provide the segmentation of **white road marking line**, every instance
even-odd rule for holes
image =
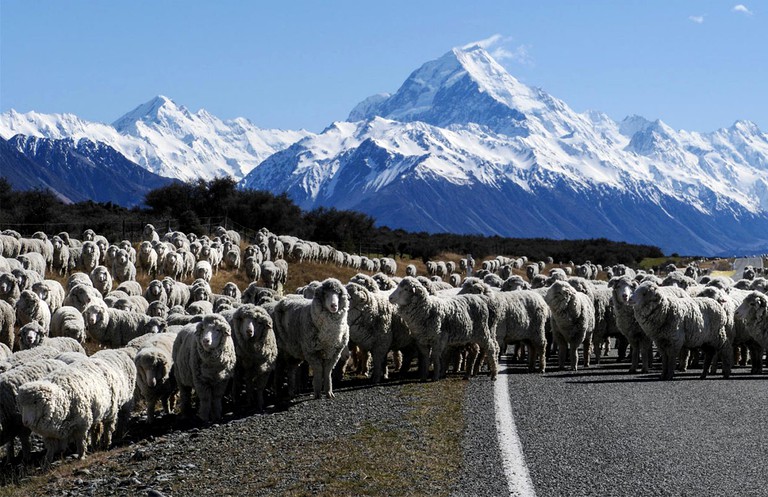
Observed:
[[[510,495],[518,497],[535,497],[535,490],[524,457],[522,447],[512,413],[509,395],[508,376],[500,375],[494,383],[494,392],[495,414],[497,433],[504,471],[506,476]]]

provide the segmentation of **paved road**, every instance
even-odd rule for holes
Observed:
[[[745,368],[737,369],[729,381],[718,377],[698,381],[698,369],[681,375],[671,382],[659,382],[656,375],[629,375],[624,372],[628,365],[609,360],[607,364],[576,372],[555,372],[542,375],[525,374],[519,366],[508,367],[498,381],[509,381],[510,402],[528,468],[538,496],[703,495],[765,496],[768,470],[768,418],[764,411],[768,401],[768,376],[750,376]]]
[[[734,263],[734,268],[735,272],[734,277],[735,279],[739,279],[742,277],[743,271],[746,266],[750,265],[756,268],[763,268],[763,261],[762,257],[746,257],[736,259]]]

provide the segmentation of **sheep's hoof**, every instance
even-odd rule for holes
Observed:
[[[326,392],[326,397],[329,399],[333,399],[335,398],[335,394],[333,392],[329,391],[330,392]]]

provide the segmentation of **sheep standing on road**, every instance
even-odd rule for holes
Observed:
[[[562,281],[556,281],[549,289],[544,297],[552,312],[553,336],[558,347],[558,366],[563,369],[567,356],[569,359],[570,369],[574,371],[578,370],[578,347],[583,343],[584,353],[584,366],[589,368],[592,338],[595,322],[595,314],[593,301],[589,296],[574,289],[569,283]]]
[[[175,377],[179,388],[182,413],[187,414],[191,411],[191,391],[195,390],[199,401],[198,416],[203,421],[214,421],[222,418],[222,398],[228,384],[234,373],[236,361],[236,355],[230,326],[221,315],[205,315],[201,321],[184,327],[178,334],[175,340],[172,352]]]
[[[237,357],[237,361],[233,386],[236,398],[242,388],[246,390],[246,401],[249,406],[255,403],[259,413],[264,411],[264,392],[271,373],[274,371],[278,354],[277,344],[272,319],[265,309],[251,304],[246,304],[235,311],[231,320],[232,334]]]
[[[389,297],[389,301],[398,306],[398,313],[408,326],[422,354],[430,356],[434,367],[433,374],[434,381],[440,379],[444,373],[444,355],[450,347],[456,347],[474,344],[478,345],[480,354],[485,354],[490,370],[491,379],[496,380],[498,347],[496,340],[496,317],[491,315],[487,299],[479,295],[464,295],[447,298],[433,296],[413,277],[404,277]],[[479,354],[474,346],[465,373],[465,379],[476,372],[475,363]],[[422,380],[426,380],[427,370],[423,367],[421,371]]]
[[[629,373],[636,373],[639,366],[642,373],[649,373],[653,356],[653,342],[645,333],[635,318],[633,307],[629,303],[630,297],[639,284],[627,275],[610,279],[609,286],[612,291],[611,300],[617,327],[627,340],[631,348],[631,362]]]
[[[285,298],[277,303],[272,312],[279,354],[278,360],[288,366],[289,396],[293,397],[296,393],[296,370],[302,361],[306,361],[314,372],[313,387],[315,398],[319,398],[322,392],[329,398],[334,398],[331,374],[349,339],[349,327],[347,320],[349,305],[349,298],[346,288],[336,279],[330,278],[323,281],[321,286],[317,289],[312,300],[300,298]]]
[[[630,304],[633,305],[636,319],[647,335],[652,338],[658,349],[662,360],[661,380],[669,380],[673,379],[677,357],[682,349],[701,347],[704,352],[704,366],[701,377],[705,378],[708,373],[713,357],[725,347],[730,347],[725,328],[727,321],[726,312],[722,305],[710,298],[683,298],[671,297],[653,282],[646,282],[639,286],[630,299]],[[722,354],[723,362],[723,374],[727,379],[731,370],[731,354]]]

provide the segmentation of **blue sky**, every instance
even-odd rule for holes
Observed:
[[[729,126],[737,119],[751,120],[768,132],[768,12],[764,2],[706,1],[444,1],[298,1],[294,2],[218,1],[96,1],[0,0],[0,112],[13,108],[21,112],[72,113],[89,120],[110,122],[160,93],[194,111],[202,107],[221,118],[246,117],[261,127],[302,128],[319,131],[335,120],[344,120],[354,105],[371,94],[396,90],[412,71],[456,46],[491,38],[497,42],[490,47],[510,73],[527,84],[543,88],[580,112],[591,109],[604,111],[618,121],[631,113],[661,119],[674,128],[703,131]]]

